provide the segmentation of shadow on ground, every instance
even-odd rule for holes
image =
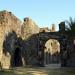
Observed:
[[[49,68],[42,67],[44,68],[40,67],[42,68],[16,68],[9,70],[0,70],[0,75],[75,75],[75,68],[58,68],[54,69],[52,68],[53,69]]]

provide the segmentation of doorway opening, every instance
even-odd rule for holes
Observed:
[[[14,66],[17,67],[22,66],[22,62],[21,51],[19,47],[18,46],[15,50],[14,55]]]

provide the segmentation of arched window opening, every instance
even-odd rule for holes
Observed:
[[[47,64],[56,64],[60,63],[60,44],[58,40],[53,39],[49,39],[45,44],[45,48],[46,47],[44,51],[44,63]]]

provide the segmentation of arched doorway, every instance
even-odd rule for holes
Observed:
[[[49,39],[45,44],[44,55],[44,63],[45,65],[52,64],[59,64],[60,62],[60,44],[58,40],[53,39]]]
[[[15,50],[14,55],[14,62],[13,63],[15,67],[22,66],[22,61],[21,50],[18,46]]]

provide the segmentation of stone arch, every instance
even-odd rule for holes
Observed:
[[[54,39],[50,39],[45,43],[45,47],[46,47],[44,51],[44,64],[59,64],[60,62],[60,45],[59,41],[58,41]]]
[[[62,45],[62,41],[61,36],[60,36],[56,34],[50,35],[46,35],[42,34],[44,35],[39,35],[42,37],[39,37],[39,46],[38,57],[40,54],[40,62],[43,67],[45,65],[44,60],[44,51],[46,47],[45,48],[45,43],[50,39],[52,39],[57,40],[60,44],[60,57],[61,55]]]

